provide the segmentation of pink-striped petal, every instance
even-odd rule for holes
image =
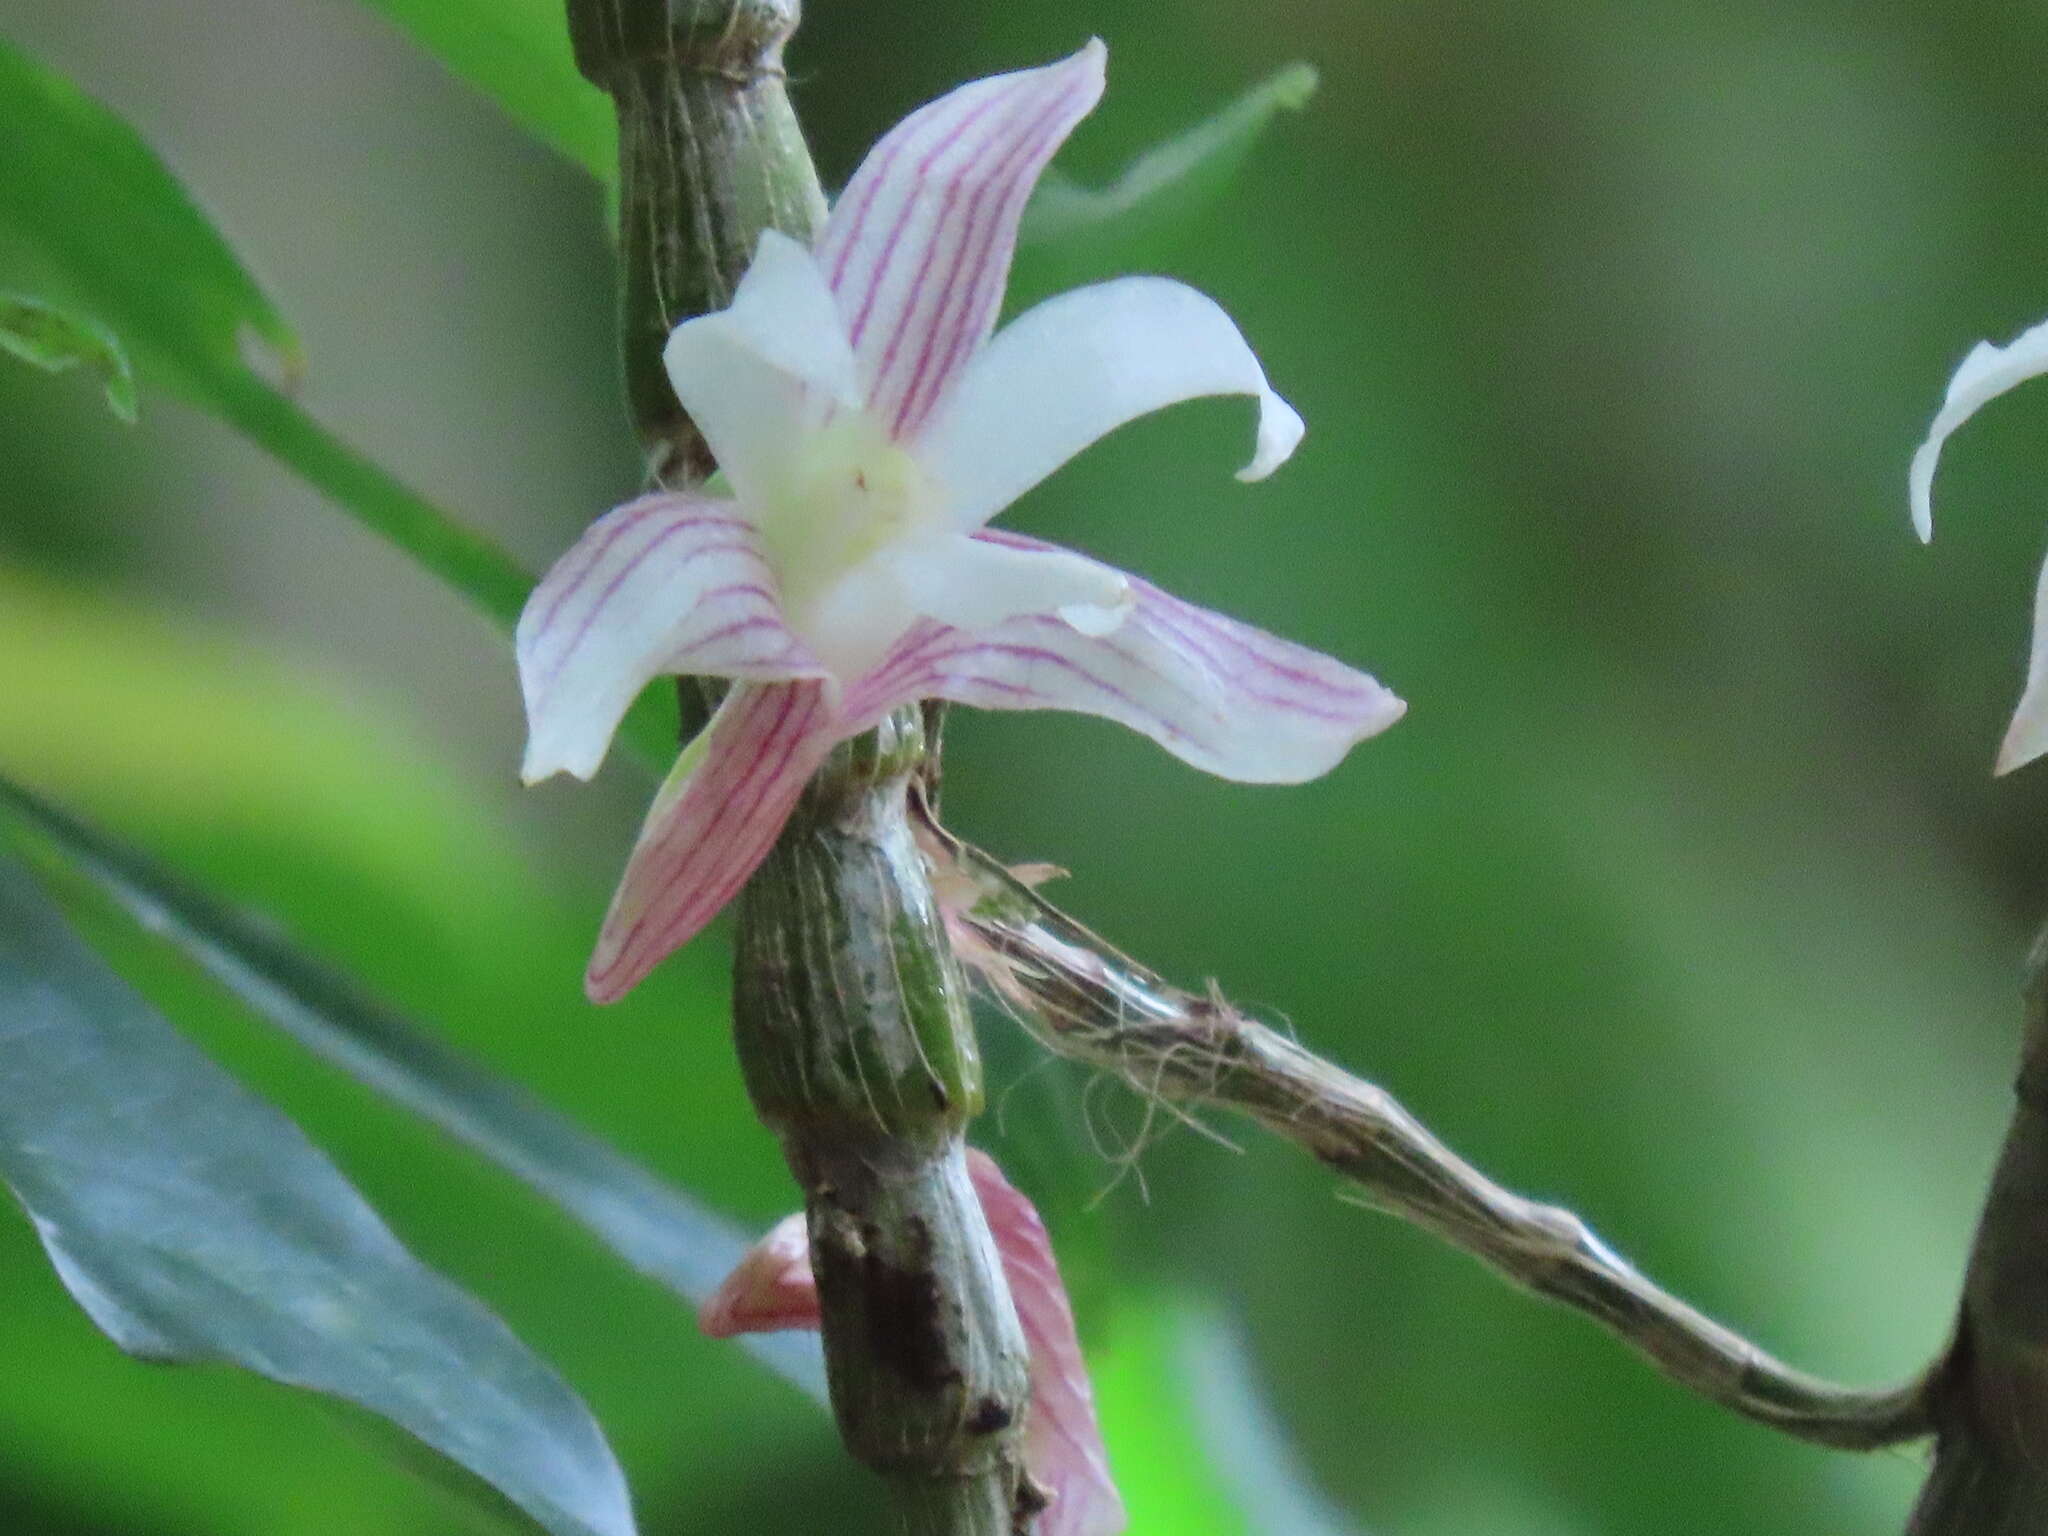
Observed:
[[[956,528],[977,529],[1084,448],[1124,423],[1169,405],[1203,396],[1244,395],[1257,399],[1259,412],[1255,453],[1238,477],[1261,479],[1289,457],[1304,433],[1301,418],[1271,388],[1255,355],[1227,314],[1213,300],[1182,284],[1159,277],[1129,277],[1075,290],[1039,304],[1003,328],[967,367],[942,410],[931,419],[914,450],[946,494]]]
[[[992,330],[1007,279],[1020,217],[1038,176],[1075,125],[1093,108],[1103,89],[1105,49],[1095,41],[1060,63],[973,82],[918,110],[889,132],[869,153],[832,212],[818,247],[818,262],[837,299],[873,418],[899,440],[907,440],[942,401],[953,380]]]
[[[530,784],[562,770],[587,779],[601,763],[620,718],[647,681],[664,673],[723,676],[764,681],[823,675],[823,669],[783,623],[774,577],[762,554],[754,530],[729,501],[667,492],[630,502],[593,523],[532,592],[517,627],[516,652],[530,735],[522,776]]]
[[[906,699],[941,698],[985,709],[1064,709],[1108,718],[1143,733],[1198,769],[1241,782],[1293,783],[1315,778],[1333,767],[1355,743],[1391,726],[1405,711],[1404,703],[1374,679],[1321,654],[1173,597],[1132,576],[1133,611],[1107,635],[1087,636],[1059,617],[1026,616],[974,633],[929,623],[914,630],[849,690],[844,712],[850,722],[868,723]],[[976,538],[1014,548],[1045,550],[1053,547],[1006,533],[984,532]]]
[[[782,1219],[748,1250],[738,1265],[698,1310],[698,1325],[706,1336],[722,1339],[749,1333],[818,1329],[820,1313],[814,1276],[810,1264],[805,1217],[800,1211]]]
[[[653,802],[607,915],[585,978],[586,992],[595,1003],[615,1001],[641,980],[661,959],[701,930],[734,896],[768,853],[811,775],[844,732],[838,729],[831,684],[808,680],[783,683],[742,683],[732,688],[708,727],[685,752]]]
[[[1028,1348],[1031,1398],[1025,1433],[1025,1467],[1051,1500],[1034,1527],[1035,1536],[1115,1536],[1127,1526],[1127,1514],[1112,1477],[1073,1316],[1042,1219],[1028,1199],[1009,1184],[994,1161],[978,1149],[967,1150],[967,1169],[992,1233]],[[755,1245],[699,1311],[699,1326],[711,1337],[819,1326],[820,1313],[802,1214],[786,1217]]]
[[[969,1173],[991,1228],[1030,1352],[1031,1408],[1025,1427],[1025,1467],[1052,1498],[1037,1525],[1039,1536],[1111,1536],[1125,1529],[1127,1516],[1109,1468],[1091,1387],[1068,1299],[1044,1224],[1032,1203],[1008,1183],[994,1161],[977,1149],[968,1150]]]

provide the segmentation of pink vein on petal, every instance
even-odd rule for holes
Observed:
[[[692,936],[725,905],[766,856],[810,774],[834,740],[826,683],[803,681],[736,688],[714,720],[702,760],[666,806],[658,800],[613,901],[586,982],[592,996],[604,1001],[621,995],[665,955]]]
[[[994,286],[998,294],[1008,275],[1008,251],[997,261],[997,248],[1014,226],[1041,167],[1079,119],[1072,107],[1086,92],[1062,81],[1060,88],[1038,104],[1029,122],[1008,136],[994,131],[951,179],[941,217],[931,233],[925,259],[927,265],[948,245],[953,262],[919,339],[911,377],[898,396],[888,385],[901,345],[916,319],[915,302],[907,303],[876,370],[871,398],[877,412],[890,414],[892,437],[906,439],[921,418],[912,413],[918,390],[940,345],[944,345],[949,367],[934,378],[938,387],[949,381],[954,358],[972,351],[983,338],[980,327],[987,288]],[[947,311],[963,271],[969,277],[960,313],[948,327]],[[958,219],[950,217],[960,187],[972,174],[976,184]],[[994,217],[981,217],[982,202],[993,192],[999,200]],[[1000,152],[986,176],[978,175],[991,152]],[[967,262],[968,250],[975,249],[974,263]]]
[[[815,713],[812,690],[785,684],[773,700],[764,699],[742,724],[720,762],[723,774],[712,774],[710,753],[697,771],[705,788],[699,800],[716,819],[721,813],[729,831],[725,839],[714,839],[715,826],[699,839],[682,843],[665,862],[670,866],[652,877],[658,891],[690,890],[690,876],[708,854],[720,855],[750,827],[751,819],[778,784]],[[641,937],[656,909],[650,909],[635,921],[624,939],[628,949]],[[694,909],[687,902],[663,930],[664,935]],[[758,720],[771,706],[776,710],[774,721],[760,730]]]
[[[956,245],[955,274],[964,270],[969,276],[959,314],[947,325],[943,308],[935,310],[933,323],[924,336],[915,368],[894,419],[892,435],[903,441],[912,436],[941,402],[955,377],[989,334],[1008,278],[1018,225],[1040,172],[1093,102],[1093,81],[1067,86],[1050,103],[1015,149],[1014,163],[1007,162],[977,191],[969,228]],[[975,223],[982,194],[1001,187],[999,204],[990,216]],[[928,366],[943,342],[943,360],[935,370]],[[977,246],[971,259],[962,260],[970,240]]]
[[[984,116],[1014,96],[1019,88],[1014,82],[1004,88],[992,89],[956,120],[935,112],[931,122],[918,127],[939,129],[939,138],[908,173],[895,218],[866,274],[854,315],[848,322],[848,340],[858,351],[878,296],[891,273],[896,250],[918,209],[922,185],[940,156],[950,149]],[[847,298],[835,277],[833,291],[840,300],[843,314]],[[887,178],[894,181],[893,154],[888,164]],[[835,274],[843,276],[845,263],[835,261]],[[879,194],[885,176],[878,174],[874,183]]]
[[[539,675],[542,682],[550,682],[560,675],[593,628],[602,620],[607,606],[630,578],[662,546],[681,533],[697,531],[679,523],[661,530],[645,547],[630,557],[582,611],[574,632],[559,644],[553,664]],[[750,540],[695,546],[676,562],[670,574],[678,574],[704,559],[720,555],[740,555],[758,561],[758,549]],[[725,585],[699,596],[699,603],[721,595],[735,595],[742,591],[752,591],[769,611],[780,614],[777,598],[766,582],[764,566],[762,581]],[[536,644],[547,636],[547,625],[534,632]],[[549,637],[546,642],[552,647],[556,643]]]
[[[566,605],[579,594],[587,581],[607,564],[616,546],[628,535],[658,513],[681,513],[677,520],[663,528],[649,544],[649,549],[678,529],[728,528],[750,536],[752,526],[737,516],[708,509],[725,504],[665,493],[622,505],[598,521],[538,587],[528,604],[545,599],[545,609],[532,612],[531,628],[536,637],[551,629]],[[550,584],[564,566],[574,570],[570,579],[551,591]]]
[[[973,141],[965,159],[949,169],[940,192],[938,215],[925,235],[911,284],[874,366],[869,392],[870,406],[881,413],[882,386],[893,367],[901,343],[917,313],[919,301],[939,255],[945,249],[955,203],[961,191],[989,154],[1017,141],[1011,130],[1014,117],[1030,108],[1031,94],[1025,81],[990,102],[1001,101],[1007,110]],[[876,296],[886,278],[887,252],[871,276],[858,323],[864,329]],[[895,238],[928,199],[923,186],[907,190]],[[965,137],[976,117],[964,118],[944,147],[951,148]],[[937,158],[937,151],[918,167],[921,176],[928,175]]]

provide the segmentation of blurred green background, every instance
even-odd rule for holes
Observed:
[[[1412,702],[1408,720],[1314,786],[1255,791],[1211,781],[1098,722],[957,714],[949,730],[948,819],[985,847],[1072,868],[1059,900],[1170,976],[1209,978],[1395,1093],[1510,1185],[1571,1204],[1655,1276],[1809,1369],[1872,1384],[1916,1370],[1940,1343],[2009,1098],[2020,956],[2048,883],[2048,770],[1987,777],[2019,675],[2047,504],[2048,398],[2002,404],[1950,448],[1930,551],[1907,528],[1904,465],[1961,352],[2047,314],[2048,21],[2030,6],[1294,1],[963,8],[815,0],[789,64],[828,181],[901,113],[963,78],[1110,42],[1111,92],[1061,164],[1092,179],[1293,57],[1323,72],[1311,110],[1283,120],[1219,210],[1160,262],[1224,302],[1311,426],[1304,452],[1268,485],[1234,484],[1250,430],[1241,405],[1196,404],[1126,430],[1026,499],[1009,520],[1371,668]],[[521,722],[508,649],[484,621],[221,426],[157,395],[133,431],[108,419],[91,387],[0,364],[0,766],[286,921],[311,945],[749,1224],[793,1203],[775,1148],[747,1112],[723,1027],[724,930],[701,940],[623,1007],[595,1013],[578,992],[581,959],[648,789],[628,762],[586,787],[516,788]],[[1317,1486],[1358,1530],[1413,1536],[1882,1532],[1900,1525],[1920,1463],[1808,1450],[1689,1399],[1581,1320],[1522,1298],[1435,1243],[1357,1209],[1305,1158],[1228,1124],[1239,1151],[1144,1125],[1140,1104],[1056,1068],[993,1017],[984,1026],[1005,1087],[980,1136],[1042,1198],[1073,1277],[1139,1533],[1260,1529],[1220,1510],[1190,1426],[1210,1407],[1180,1307],[1224,1320]],[[0,28],[135,121],[215,216],[302,334],[316,413],[539,566],[637,483],[613,363],[612,277],[597,188],[349,0],[0,0]],[[584,1391],[626,1461],[649,1535],[877,1528],[822,1416],[506,1180],[307,1059],[151,952],[126,957],[181,1023],[300,1118],[420,1252],[484,1296]],[[469,1531],[469,1517],[314,1403],[224,1372],[164,1372],[121,1358],[63,1295],[25,1221],[0,1221],[0,1529],[23,1536],[328,1536]]]

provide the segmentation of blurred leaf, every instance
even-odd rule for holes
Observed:
[[[1355,1536],[1356,1526],[1331,1505],[1309,1477],[1254,1375],[1240,1331],[1218,1309],[1189,1307],[1180,1318],[1177,1359],[1196,1428],[1209,1462],[1246,1512],[1254,1536]]]
[[[411,1257],[329,1161],[288,1121],[197,1052],[90,951],[24,869],[0,862],[0,1042],[8,1068],[0,1077],[0,1172],[26,1208],[61,1279],[97,1325],[127,1352],[148,1360],[236,1363],[282,1383],[332,1394],[386,1417],[494,1485],[558,1536],[625,1536],[634,1529],[623,1477],[593,1418],[572,1391],[477,1302]]]
[[[1215,114],[1138,155],[1112,184],[1101,188],[1083,187],[1055,170],[1043,178],[1027,207],[1019,236],[1020,252],[1042,247],[1061,248],[1052,253],[1068,261],[1144,248],[1188,222],[1214,200],[1234,177],[1277,112],[1302,110],[1318,88],[1315,68],[1298,61],[1275,72]]]
[[[492,540],[432,503],[311,417],[297,403],[251,374],[225,379],[204,403],[337,503],[340,507],[469,600],[503,628],[513,627],[533,582],[531,575]]]
[[[15,230],[78,304],[134,350],[144,370],[221,416],[504,624],[515,621],[531,578],[492,541],[456,520],[335,437],[249,366],[247,343],[251,337],[269,345],[287,379],[301,368],[296,339],[235,255],[164,164],[131,127],[68,82],[0,41],[0,225]]]
[[[535,578],[493,541],[430,502],[312,418],[292,400],[251,376],[226,383],[211,403],[221,415],[369,528],[466,598],[507,632],[514,628]],[[646,689],[621,722],[618,739],[653,773],[665,776],[677,752],[673,687],[665,677]]]
[[[109,836],[223,899],[282,923],[296,945],[333,961],[473,1060],[532,1089],[643,1163],[754,1229],[782,1213],[790,1187],[770,1135],[754,1121],[730,1053],[725,959],[717,942],[694,946],[620,1009],[592,1013],[578,983],[611,868],[603,851],[538,839],[506,815],[524,796],[500,773],[452,765],[400,696],[351,684],[326,660],[251,649],[246,634],[199,614],[160,612],[131,593],[81,592],[0,567],[0,772],[50,791]],[[419,1257],[481,1298],[574,1384],[604,1425],[648,1530],[744,1530],[748,1468],[765,1459],[812,1492],[850,1479],[825,1416],[746,1354],[700,1337],[681,1306],[496,1167],[320,1062],[100,896],[25,829],[20,836],[90,942],[189,1039],[298,1123],[339,1165]],[[148,1532],[241,1536],[470,1532],[379,1447],[334,1430],[327,1404],[236,1372],[144,1371],[101,1342],[52,1278],[40,1246],[0,1208],[1,1479],[56,1490],[111,1532],[146,1492]],[[633,807],[596,819],[625,846]],[[0,1532],[43,1531],[34,1519],[12,1521],[0,1498]],[[17,830],[0,812],[0,850]]]
[[[695,1305],[702,1303],[743,1255],[752,1240],[735,1225],[666,1183],[516,1086],[496,1077],[372,997],[352,977],[300,951],[263,920],[225,906],[78,823],[1,777],[0,806],[34,829],[62,858],[148,930],[169,941],[223,986],[302,1045],[506,1169],[573,1217],[631,1265]],[[821,1403],[826,1398],[822,1362],[815,1340],[806,1334],[745,1335],[742,1345]]]
[[[562,0],[365,0],[366,4],[393,20],[453,73],[496,101],[511,117],[606,184],[617,175],[616,125],[610,100],[578,73],[571,53]]]
[[[1112,1470],[1128,1508],[1132,1532],[1173,1532],[1175,1536],[1254,1536],[1254,1527],[1235,1501],[1195,1426],[1177,1354],[1178,1317],[1172,1306],[1134,1296],[1118,1308],[1108,1348],[1090,1351],[1090,1368]]]
[[[101,378],[109,408],[123,421],[133,425],[137,417],[135,382],[131,364],[115,336],[95,320],[20,294],[0,294],[0,348],[36,367],[55,374],[83,365]]]
[[[297,344],[288,327],[205,215],[135,130],[75,87],[0,40],[0,225],[11,227],[48,260],[82,306],[204,398],[213,380],[244,372],[244,337],[252,335],[273,348],[288,372],[297,365]]]

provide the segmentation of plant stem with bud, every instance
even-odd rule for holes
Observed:
[[[833,753],[740,902],[735,977],[736,1040],[749,1092],[804,1191],[833,1407],[848,1449],[887,1480],[905,1536],[1008,1536],[1027,1530],[1042,1498],[1022,1468],[1022,1427],[1028,1395],[1025,1343],[983,1212],[965,1173],[963,1128],[981,1106],[981,1076],[963,985],[906,817],[912,777],[936,775],[937,737],[911,709]],[[826,211],[784,83],[781,53],[798,20],[797,0],[568,0],[578,68],[613,97],[620,118],[622,326],[628,399],[655,481],[677,488],[696,484],[715,467],[666,380],[661,350],[676,323],[727,305],[764,229],[811,241]]]

